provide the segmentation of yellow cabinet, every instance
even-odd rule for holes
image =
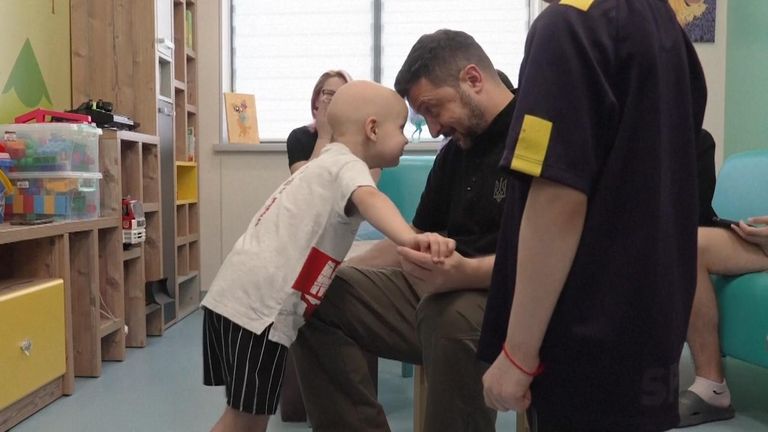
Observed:
[[[62,279],[27,280],[0,280],[0,366],[0,409],[4,408],[64,374],[66,369],[65,340],[65,320],[64,287]]]

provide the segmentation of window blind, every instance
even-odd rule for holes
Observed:
[[[312,121],[309,103],[313,86],[320,74],[329,69],[345,69],[356,79],[373,79],[374,31],[380,31],[381,83],[392,88],[397,73],[411,47],[420,35],[444,28],[462,30],[472,35],[486,51],[496,67],[504,71],[516,83],[529,21],[529,0],[478,0],[469,7],[465,0],[381,0],[381,29],[374,28],[374,2],[359,0],[296,0],[277,2],[246,0],[232,0],[232,66],[234,91],[255,94],[260,136],[262,140],[284,140],[292,129]],[[410,137],[414,127],[408,124],[405,135]],[[421,139],[429,139],[429,134],[425,127]]]

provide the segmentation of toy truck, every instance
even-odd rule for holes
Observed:
[[[144,242],[146,238],[146,220],[144,216],[143,205],[138,201],[129,197],[122,199],[122,221],[123,243],[125,247]]]

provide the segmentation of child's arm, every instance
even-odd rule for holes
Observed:
[[[310,157],[310,160],[317,158],[327,144],[331,143],[332,133],[329,123],[328,125],[327,114],[328,102],[319,101],[315,122],[315,129],[318,136],[312,153]]]
[[[373,267],[377,268],[386,267],[393,267],[397,268],[401,267],[401,262],[397,250],[398,246],[387,238],[378,241],[365,251],[350,258],[346,258],[343,264],[361,267]]]
[[[418,250],[425,251],[429,250],[434,259],[441,260],[451,254],[455,248],[455,242],[451,239],[428,233],[418,234],[408,225],[392,201],[375,187],[363,186],[356,189],[351,196],[351,200],[365,219],[388,238],[398,245]]]

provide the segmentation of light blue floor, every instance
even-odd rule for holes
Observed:
[[[202,386],[201,351],[202,312],[198,311],[172,327],[161,337],[149,338],[147,347],[143,349],[128,349],[125,362],[104,362],[101,378],[77,378],[75,393],[71,396],[61,398],[12,429],[13,432],[75,432],[108,431],[113,432],[144,431],[208,431],[218,418],[224,406],[223,389]],[[412,431],[413,390],[413,378],[402,378],[400,363],[381,359],[379,366],[379,397],[383,404],[393,432]],[[268,432],[309,431],[309,427],[302,423],[282,423],[277,415],[270,420]],[[514,430],[515,415],[511,413],[499,417],[499,430]]]
[[[197,312],[168,330],[163,337],[149,339],[149,346],[143,349],[130,349],[124,362],[105,362],[101,378],[77,378],[75,394],[61,398],[14,428],[13,432],[163,431],[208,431],[220,414],[224,403],[222,390],[201,386],[201,343],[200,339],[202,314]],[[727,361],[729,381],[738,413],[735,420],[686,429],[685,432],[751,432],[768,431],[768,371],[734,361]],[[400,363],[383,360],[380,364],[379,395],[394,432],[412,431],[412,379],[400,377]],[[283,424],[276,415],[270,423],[269,432],[309,431],[305,424]],[[499,417],[496,428],[500,431],[514,431],[515,415],[510,413]],[[682,360],[681,375],[682,384],[687,386],[692,379],[690,360],[686,354]]]

